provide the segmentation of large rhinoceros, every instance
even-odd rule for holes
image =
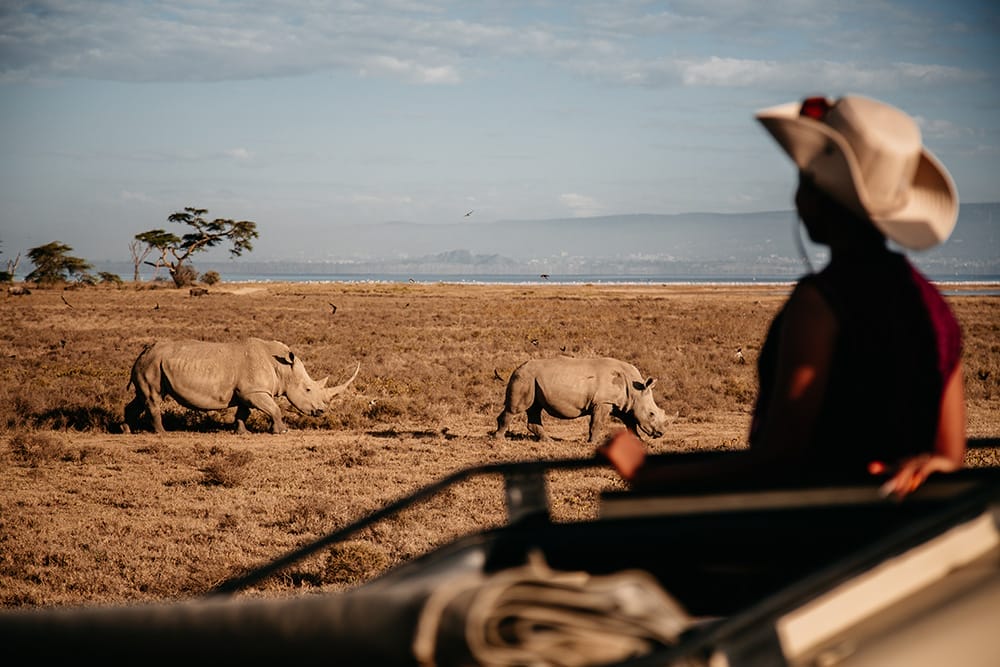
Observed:
[[[608,417],[615,416],[635,433],[638,428],[653,438],[661,436],[669,421],[665,413],[655,402],[653,394],[655,379],[644,380],[634,365],[612,358],[575,358],[562,356],[554,358],[529,360],[515,370],[508,381],[504,409],[498,417],[494,437],[503,437],[513,417],[527,411],[528,429],[540,440],[548,440],[541,422],[542,411],[561,419],[573,419],[590,414],[589,442],[594,442],[603,431]]]
[[[168,395],[185,407],[197,410],[217,410],[236,406],[235,426],[237,433],[247,433],[246,421],[252,407],[264,411],[272,420],[272,433],[280,433],[287,430],[275,399],[283,395],[301,412],[312,415],[322,414],[331,399],[345,390],[358,374],[360,362],[351,378],[336,387],[326,388],[327,378],[317,381],[310,378],[302,361],[283,342],[250,338],[242,342],[224,343],[193,340],[159,341],[145,348],[133,364],[129,386],[134,386],[137,395],[125,408],[125,432],[139,428],[139,419],[144,409],[149,412],[155,432],[164,433],[160,403]]]

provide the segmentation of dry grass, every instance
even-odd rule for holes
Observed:
[[[0,543],[0,606],[21,606],[173,599],[200,594],[222,581],[316,539],[460,468],[490,462],[586,456],[586,420],[545,423],[555,442],[540,445],[527,437],[523,418],[504,441],[490,440],[509,373],[527,358],[560,354],[617,356],[657,379],[658,402],[678,418],[666,436],[650,445],[656,451],[743,447],[755,388],[754,364],[767,324],[787,294],[787,287],[348,284],[262,284],[213,287],[206,297],[171,289],[34,290],[30,296],[4,299],[0,308]],[[144,345],[158,338],[239,339],[248,336],[280,339],[303,358],[313,377],[342,381],[362,362],[356,384],[321,418],[302,417],[282,401],[291,433],[268,435],[268,419],[255,411],[248,425],[255,433],[241,438],[230,431],[234,411],[195,413],[171,404],[163,417],[168,434],[120,434],[129,368]],[[463,534],[501,524],[505,519],[502,484],[498,479],[476,477],[367,529],[261,584],[255,595],[342,590]],[[965,332],[970,436],[1000,436],[1000,298],[988,296],[950,296]],[[599,492],[621,486],[612,472],[601,468],[550,475],[551,506],[558,521],[594,516]],[[996,451],[969,452],[972,465],[995,464]],[[739,346],[748,363],[733,360]]]

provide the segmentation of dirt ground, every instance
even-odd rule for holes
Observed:
[[[192,596],[329,533],[458,470],[487,463],[591,456],[586,420],[544,422],[554,441],[540,444],[528,437],[522,416],[506,439],[491,439],[510,371],[527,358],[557,354],[618,356],[658,379],[657,402],[675,418],[664,437],[648,444],[653,453],[744,447],[755,388],[754,361],[768,323],[787,294],[788,286],[307,284],[218,285],[202,298],[174,289],[36,290],[28,297],[6,298],[0,310],[0,463],[0,606],[13,607],[174,599]],[[228,340],[252,335],[283,340],[300,354],[313,376],[340,382],[361,362],[359,377],[323,418],[303,417],[282,402],[291,432],[272,436],[262,415],[253,415],[250,435],[236,436],[230,429],[233,411],[194,413],[173,405],[165,416],[168,434],[120,432],[129,366],[145,344],[161,336]],[[502,524],[506,519],[501,479],[486,475],[462,482],[295,565],[249,591],[259,596],[344,590],[462,535]],[[969,435],[986,445],[969,451],[969,465],[996,465],[1000,428],[1000,297],[949,294],[965,331]],[[624,488],[610,469],[596,467],[549,474],[550,503],[555,520],[568,521],[597,516],[601,491]]]

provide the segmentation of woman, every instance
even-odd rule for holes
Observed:
[[[800,169],[795,205],[812,241],[830,247],[830,262],[821,272],[803,277],[771,325],[758,362],[759,392],[751,426],[748,450],[721,460],[656,466],[646,465],[643,444],[625,432],[598,449],[635,488],[682,482],[815,480],[891,471],[883,492],[901,496],[916,489],[930,474],[961,468],[966,446],[960,328],[941,294],[900,254],[889,249],[887,239],[908,249],[923,250],[945,241],[957,220],[958,196],[948,172],[921,144],[919,129],[910,117],[892,106],[864,97],[846,96],[834,101],[817,97],[764,110],[756,116]]]

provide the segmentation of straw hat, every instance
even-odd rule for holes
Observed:
[[[904,247],[916,250],[928,249],[946,240],[954,228],[958,212],[958,194],[948,171],[922,144],[920,130],[912,118],[893,106],[865,97],[850,95],[834,100],[817,97],[760,110],[755,116],[773,136],[802,172],[810,176],[817,186],[849,209],[871,220],[885,236]]]

